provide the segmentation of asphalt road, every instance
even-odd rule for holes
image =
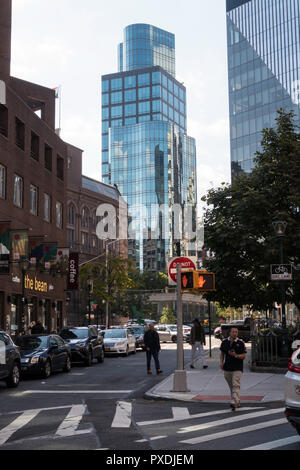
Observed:
[[[80,365],[73,367],[70,373],[57,373],[46,380],[30,378],[22,381],[17,389],[10,390],[0,383],[0,450],[30,449],[35,450],[94,450],[98,449],[117,450],[190,450],[245,449],[268,443],[267,447],[283,450],[300,450],[300,438],[286,421],[283,415],[283,403],[278,403],[248,406],[243,406],[237,413],[232,413],[227,405],[144,400],[144,393],[172,372],[176,365],[176,344],[163,345],[161,356],[162,376],[146,376],[145,353],[139,352],[126,358],[108,357],[103,364],[95,363],[90,369]],[[186,362],[190,357],[190,347],[186,346]]]

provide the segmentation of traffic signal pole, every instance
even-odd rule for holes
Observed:
[[[184,359],[183,336],[183,329],[182,306],[181,281],[181,264],[177,264],[177,369],[174,374],[173,392],[189,392],[187,385],[187,374],[185,369],[184,371]]]

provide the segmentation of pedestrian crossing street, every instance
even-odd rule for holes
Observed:
[[[33,450],[52,442],[52,448],[59,448],[60,442],[76,444],[84,441],[84,448],[110,450],[109,442],[114,442],[114,433],[122,432],[127,433],[132,449],[175,450],[217,450],[226,449],[243,450],[300,449],[300,438],[287,421],[282,406],[270,407],[262,405],[243,407],[233,413],[227,405],[205,408],[194,405],[184,406],[173,406],[169,402],[159,403],[148,402],[140,403],[133,401],[111,401],[107,422],[102,419],[102,412],[94,419],[87,403],[81,404],[24,410],[0,414],[0,449],[18,448],[25,441]],[[97,433],[102,435],[100,448]],[[110,436],[106,443],[104,436]]]

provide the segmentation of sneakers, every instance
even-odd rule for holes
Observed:
[[[157,370],[157,375],[163,374],[162,373],[162,371],[161,370]]]
[[[207,369],[209,367],[207,366],[203,366],[203,369]]]
[[[230,405],[230,409],[231,408],[233,412],[236,411],[236,404],[235,403],[231,403]]]

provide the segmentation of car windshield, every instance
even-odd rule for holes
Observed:
[[[16,338],[15,342],[17,346],[19,346],[21,350],[34,350],[46,348],[48,347],[48,337],[46,336],[21,336]]]
[[[173,331],[177,331],[177,326],[173,326],[169,327],[170,330]]]
[[[143,328],[135,327],[130,327],[129,330],[131,332],[134,334],[144,334],[144,330]]]
[[[106,330],[104,333],[104,335],[105,339],[110,338],[126,338],[126,331],[124,330]]]
[[[66,329],[61,332],[60,335],[63,339],[84,339],[88,338],[89,334],[89,333],[88,329]]]

